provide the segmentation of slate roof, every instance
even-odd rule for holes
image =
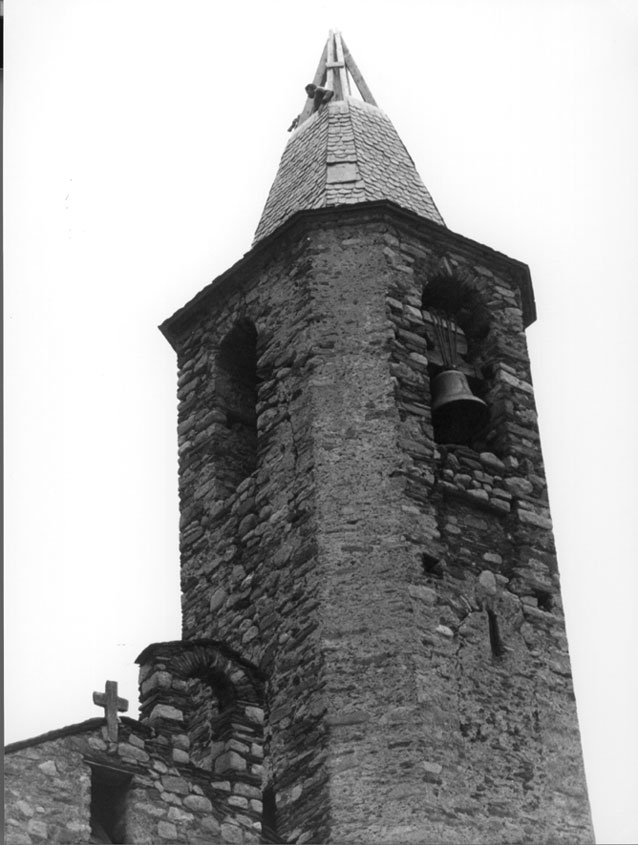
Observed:
[[[385,199],[441,225],[445,225],[411,158],[388,117],[375,105],[347,96],[343,99],[335,98],[321,107],[298,127],[287,144],[255,235],[254,244],[267,236],[298,211]]]

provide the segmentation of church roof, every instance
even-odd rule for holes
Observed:
[[[445,224],[406,149],[389,119],[376,104],[340,33],[331,31],[313,81],[306,89],[308,95],[303,110],[293,123],[293,133],[285,149],[255,235],[255,243],[269,235],[296,212],[375,200],[390,200],[402,207],[441,225]],[[351,95],[351,79],[355,84],[363,99]]]
[[[80,723],[76,723],[35,736],[8,744],[4,748],[5,754],[11,753],[65,737],[89,732],[94,733],[107,725],[106,717],[93,717]],[[138,720],[122,715],[119,720],[136,732],[146,734],[152,734],[152,729]]]

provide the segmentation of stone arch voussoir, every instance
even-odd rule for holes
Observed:
[[[438,309],[454,317],[469,339],[481,339],[487,335],[491,326],[491,311],[487,304],[480,276],[470,267],[444,255],[423,284],[422,296],[424,307]]]
[[[148,677],[161,672],[163,688],[168,689],[168,679],[185,681],[191,678],[213,677],[222,678],[234,688],[238,700],[260,706],[263,701],[264,679],[260,670],[221,642],[209,639],[183,640],[152,644],[141,653],[136,662],[142,666],[142,674]]]

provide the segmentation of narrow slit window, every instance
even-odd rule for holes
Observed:
[[[495,657],[501,657],[504,653],[505,650],[501,639],[497,617],[494,611],[490,609],[487,610],[490,645],[492,653]]]
[[[262,819],[262,837],[265,842],[270,842],[274,843],[279,841],[277,830],[277,816],[275,792],[273,785],[270,783],[263,789],[262,800],[263,804]]]

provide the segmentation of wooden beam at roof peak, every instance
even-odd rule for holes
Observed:
[[[323,86],[326,78],[327,71],[326,67],[328,55],[328,42],[326,42],[314,77],[311,83],[317,86]],[[309,118],[313,112],[314,106],[314,102],[312,98],[307,98],[298,120],[297,125],[299,125]]]
[[[341,36],[340,32],[336,31],[334,37],[335,43],[337,64],[341,90],[342,99],[345,99],[350,93],[350,88],[345,65],[344,53]]]
[[[327,67],[326,87],[330,90],[334,91],[335,99],[342,99],[341,89],[339,77],[335,72],[337,65],[337,59],[335,51],[335,35],[331,29],[328,40]]]
[[[377,104],[360,71],[346,45],[345,41],[341,37],[341,43],[346,67],[355,83],[364,101],[372,105],[376,106]]]

